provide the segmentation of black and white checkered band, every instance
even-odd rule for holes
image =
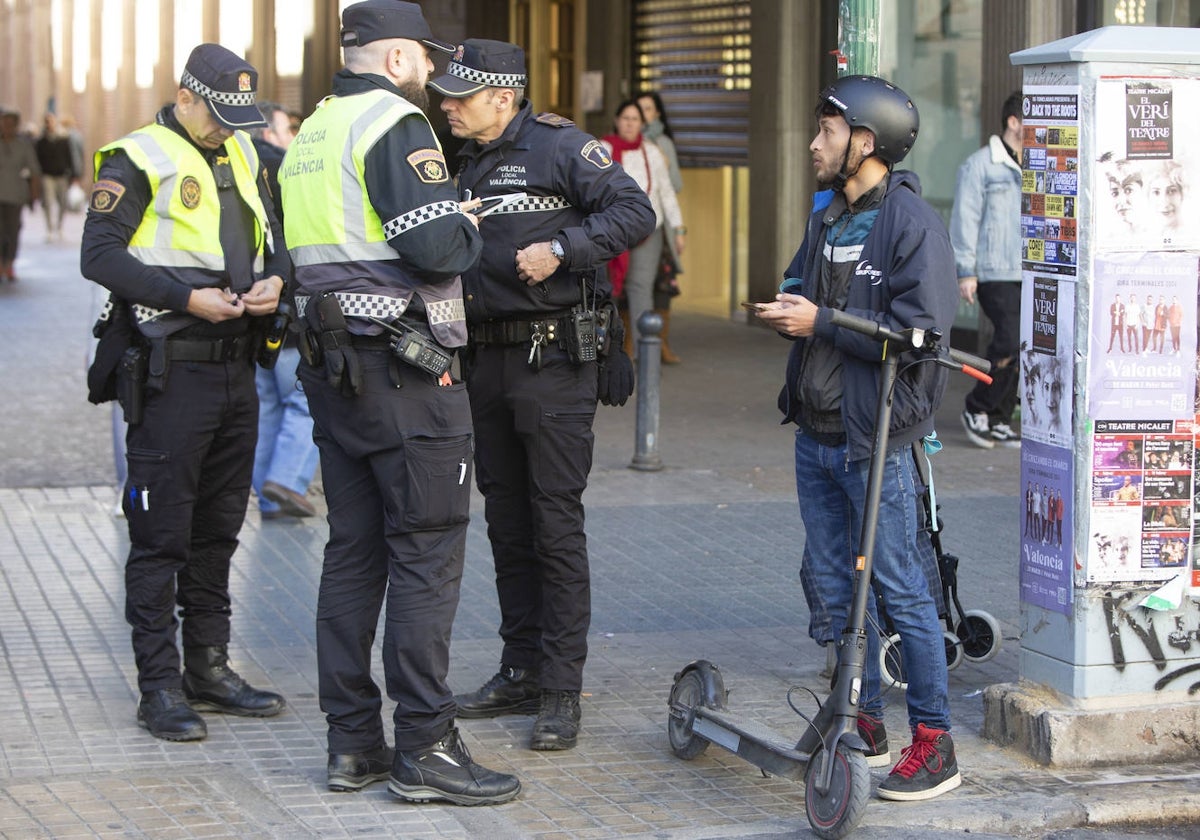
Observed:
[[[362,293],[336,292],[335,295],[345,316],[363,318],[372,317],[388,319],[401,315],[407,309],[408,301],[387,296]],[[428,324],[433,325],[445,323],[461,322],[465,320],[465,307],[461,298],[455,298],[450,300],[425,302]],[[310,296],[298,294],[295,299],[298,312],[305,312]]]
[[[427,318],[431,326],[446,323],[461,322],[465,320],[465,306],[462,298],[454,298],[449,300],[430,302],[426,302]]]
[[[335,296],[345,316],[363,318],[374,317],[382,319],[388,319],[402,314],[408,306],[408,301],[384,295],[348,292],[336,292]],[[296,295],[297,312],[305,312],[310,296]]]
[[[390,239],[427,222],[446,216],[462,213],[459,203],[455,201],[442,201],[426,205],[404,213],[384,223],[384,233],[386,238]]]
[[[132,310],[135,321],[139,324],[144,324],[171,313],[173,310],[152,308],[141,304],[133,304]]]
[[[231,106],[253,106],[256,102],[256,95],[254,91],[233,93],[217,91],[202,83],[186,70],[181,79],[183,85],[203,97],[218,103]]]
[[[554,211],[570,208],[571,204],[564,196],[532,196],[519,201],[501,207],[493,212],[494,215],[517,213],[524,213]]]
[[[527,87],[527,79],[526,75],[493,73],[477,70],[455,62],[450,62],[447,67],[447,73],[473,83],[494,87],[523,88]]]

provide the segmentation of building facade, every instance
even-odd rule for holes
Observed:
[[[921,138],[905,165],[920,174],[927,198],[948,218],[958,163],[996,131],[1000,104],[1021,83],[1009,53],[1108,24],[1200,26],[1200,0],[542,0],[428,0],[422,5],[436,35],[452,42],[475,36],[516,41],[527,48],[534,108],[568,115],[595,135],[610,132],[612,111],[621,99],[647,87],[661,91],[674,128],[686,179],[681,201],[691,234],[679,307],[725,317],[739,317],[738,300],[769,298],[798,243],[813,187],[807,147],[814,130],[813,108],[817,91],[838,75],[837,53],[867,53],[867,64],[911,94],[921,111]],[[20,110],[23,122],[39,125],[46,110],[74,117],[89,151],[147,121],[161,104],[173,98],[183,63],[195,43],[215,40],[244,55],[260,70],[260,96],[306,114],[324,94],[340,62],[338,15],[349,0],[0,0],[0,106]]]

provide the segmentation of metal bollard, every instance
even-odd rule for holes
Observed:
[[[659,413],[660,404],[661,342],[659,336],[663,327],[662,317],[651,310],[640,314],[637,322],[639,337],[637,342],[636,429],[636,441],[635,454],[630,465],[632,469],[644,471],[658,471],[664,468],[658,449]]]

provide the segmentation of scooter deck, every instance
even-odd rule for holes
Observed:
[[[773,775],[794,780],[802,780],[811,755],[795,750],[795,744],[764,724],[732,714],[728,711],[704,707],[696,709],[692,727],[693,733],[733,753]]]

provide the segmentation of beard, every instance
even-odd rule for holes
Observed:
[[[427,112],[429,105],[429,96],[424,84],[415,79],[409,79],[397,86],[401,95],[412,104],[418,108],[423,112]]]

